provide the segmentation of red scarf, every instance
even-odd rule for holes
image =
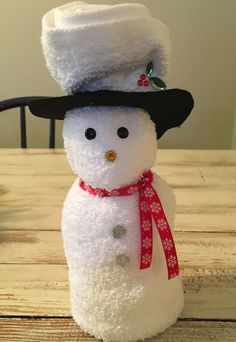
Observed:
[[[152,231],[152,216],[156,224],[160,237],[165,255],[168,273],[168,279],[173,278],[179,274],[179,269],[177,256],[174,242],[171,231],[160,200],[158,195],[152,186],[153,176],[151,170],[143,173],[142,177],[137,182],[127,186],[109,191],[98,188],[94,188],[84,183],[84,181],[80,181],[80,187],[84,190],[95,196],[103,197],[116,196],[127,196],[139,191],[139,204],[141,239],[140,269],[144,269],[150,267],[152,258],[153,232]]]

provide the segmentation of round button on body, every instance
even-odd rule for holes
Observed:
[[[129,257],[124,254],[121,254],[116,257],[116,262],[119,266],[124,267],[129,261],[130,260]]]
[[[113,228],[112,234],[115,239],[119,239],[126,235],[127,230],[121,225],[117,225],[117,226]]]

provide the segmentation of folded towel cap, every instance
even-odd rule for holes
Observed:
[[[148,91],[137,84],[140,74],[145,73],[147,64],[152,60],[155,70],[155,75],[166,82],[167,80],[170,61],[170,51],[169,32],[167,27],[157,19],[152,18],[148,10],[144,5],[132,3],[126,3],[114,5],[90,5],[84,2],[77,1],[56,8],[44,15],[42,25],[42,41],[43,51],[49,71],[62,88],[66,94],[73,94],[79,91],[98,90],[107,89],[125,91]],[[153,91],[151,87],[147,90]]]

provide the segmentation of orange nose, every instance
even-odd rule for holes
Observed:
[[[117,153],[115,151],[111,150],[109,152],[108,150],[105,154],[105,159],[109,162],[114,162],[117,158]]]

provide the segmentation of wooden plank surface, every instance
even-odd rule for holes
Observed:
[[[180,205],[179,193],[176,190],[177,202],[175,222],[175,231],[190,232],[236,232],[236,209],[232,204],[229,206],[219,204],[215,206],[208,203],[207,207],[202,207],[198,205],[190,205],[188,199],[189,196],[186,196],[185,204]],[[31,206],[31,204],[23,205],[11,202],[7,205],[0,205],[0,230],[38,230],[42,231],[49,230],[60,230],[60,224],[63,201],[66,195],[67,190],[57,195],[63,197],[60,204],[56,205],[54,204],[49,206],[42,204]],[[58,201],[56,198],[54,203]]]
[[[0,152],[0,315],[9,315],[13,318],[0,318],[0,341],[94,341],[91,337],[84,335],[69,317],[71,316],[67,273],[60,231],[61,209],[67,192],[75,178],[68,164],[63,150],[2,150]],[[157,163],[153,169],[167,180],[176,193],[177,203],[175,226],[175,236],[185,291],[185,307],[181,317],[185,321],[180,321],[155,341],[223,341],[235,341],[235,322],[212,322],[212,320],[236,320],[236,166],[236,151],[202,151],[160,150],[157,156]],[[54,316],[62,318],[28,319],[28,316]],[[198,319],[211,321],[186,321],[186,319]]]
[[[1,282],[3,286],[0,290],[2,314],[16,314],[20,313],[25,315],[38,314],[53,315],[68,314],[70,306],[67,302],[66,311],[61,312],[61,307],[65,308],[65,298],[69,298],[68,288],[65,284],[67,277],[64,254],[61,235],[59,231],[27,231],[1,230],[0,235],[1,244],[0,251],[0,266]],[[219,233],[212,235],[212,233],[188,232],[176,232],[175,237],[181,269],[185,287],[186,301],[183,317],[212,318],[236,318],[236,256],[235,233]],[[53,269],[54,273],[54,281],[50,282],[50,291],[41,283],[42,272],[50,275]],[[57,272],[61,274],[59,280],[63,276],[63,287],[59,287],[64,293],[58,290]],[[34,272],[27,272],[27,265],[32,265]],[[24,279],[24,272],[30,276],[25,285]],[[52,265],[42,271],[41,265]],[[9,271],[13,276],[13,282],[9,282],[10,276]],[[29,289],[22,292],[23,287]],[[31,288],[27,288],[29,282]]]
[[[190,232],[175,232],[175,239],[180,263],[184,269],[188,267],[192,269],[205,268],[207,270],[221,269],[223,273],[226,270],[236,270],[236,233],[218,233],[212,236],[212,233]],[[62,264],[66,263],[63,249],[61,232],[57,231],[26,231],[0,230],[0,264]]]
[[[2,264],[0,267],[1,280],[0,285],[0,315],[19,315],[26,316],[30,315],[39,316],[71,316],[69,297],[69,286],[67,278],[67,269],[65,265],[20,265]],[[203,269],[197,269],[181,268],[184,283],[185,295],[185,307],[181,317],[186,318],[213,319],[236,319],[236,283],[234,270],[227,270],[224,275],[222,270],[215,269],[214,271]]]
[[[1,328],[0,333],[0,341],[5,342],[41,342],[45,341],[56,342],[62,341],[67,342],[79,342],[77,341],[91,342],[100,341],[93,337],[84,333],[76,324],[72,319],[47,319],[43,318],[39,319],[18,319],[0,318],[0,324]],[[231,322],[225,322],[183,321],[179,321],[162,334],[147,340],[149,342],[214,342],[236,342],[236,334],[235,323]]]
[[[177,211],[175,229],[179,231],[188,231],[231,232],[236,231],[236,151],[200,151],[162,150],[158,152],[157,163],[153,169],[166,179],[175,190],[177,201]],[[0,150],[0,229],[59,230],[61,210],[66,194],[75,177],[69,167],[64,152],[60,150],[16,150]]]
[[[64,160],[65,156],[63,149],[26,149],[24,150],[20,149],[0,149],[0,158],[5,162],[0,165],[0,174],[4,173],[8,174],[8,170],[7,166],[11,166],[11,173],[17,173],[16,167],[22,167],[20,173],[39,173],[43,169],[47,174],[52,172],[59,174],[72,173],[69,165],[65,168]],[[174,150],[157,150],[157,165],[160,166],[164,165],[165,166],[169,165],[178,166],[210,166],[208,165],[217,166],[236,166],[236,150],[183,150],[178,149]],[[23,170],[26,163],[28,167],[27,170]],[[62,168],[58,168],[59,164]]]

